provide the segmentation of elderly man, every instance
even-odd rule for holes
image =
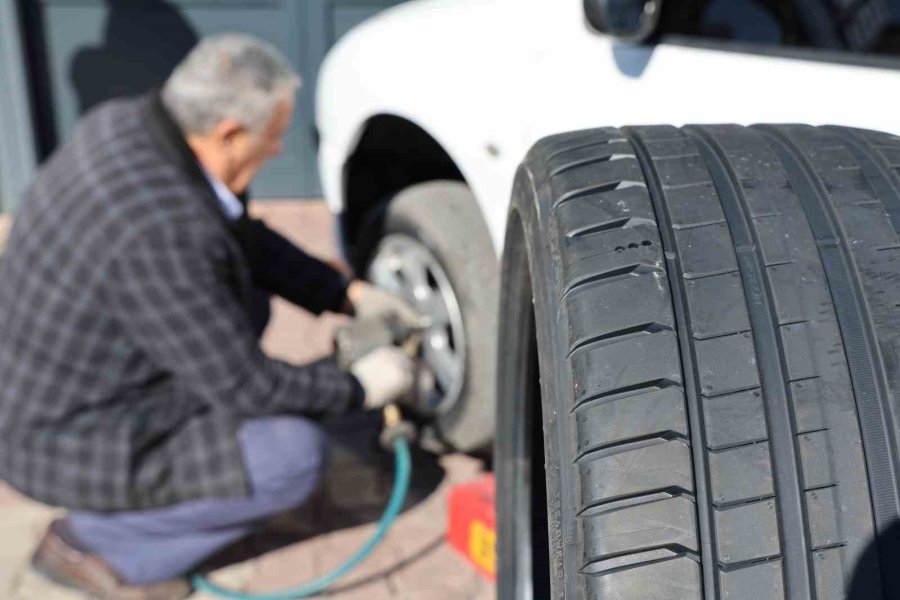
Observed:
[[[279,152],[292,112],[299,78],[272,46],[232,34],[202,41],[173,73],[161,93],[106,103],[84,118],[70,140],[45,163],[19,210],[0,271],[0,476],[23,493],[39,501],[72,509],[69,517],[51,524],[33,558],[34,566],[48,577],[99,598],[180,599],[191,591],[183,575],[215,551],[249,532],[258,520],[301,503],[317,486],[324,466],[326,441],[312,418],[364,406],[375,409],[397,398],[412,386],[411,364],[398,349],[374,350],[345,373],[331,359],[295,366],[264,356],[257,341],[267,318],[268,293],[277,294],[315,313],[326,311],[356,313],[410,312],[402,301],[357,280],[349,283],[333,268],[307,255],[246,214],[242,194],[261,167]]]

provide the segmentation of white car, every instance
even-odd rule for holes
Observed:
[[[900,413],[900,333],[895,314],[900,301],[900,137],[900,0],[417,0],[398,6],[357,27],[332,50],[320,74],[317,103],[322,181],[351,261],[379,284],[401,291],[436,319],[423,348],[437,383],[421,408],[446,443],[465,450],[483,449],[494,434],[496,406],[500,597],[668,600],[894,598],[900,586],[891,566],[900,552],[900,438],[894,415]],[[802,123],[842,127],[685,127],[688,123]],[[772,208],[751,205],[760,197],[780,201]]]
[[[492,309],[498,272],[483,264],[501,253],[513,177],[529,146],[546,135],[597,126],[651,123],[783,122],[828,123],[900,132],[898,60],[886,55],[780,44],[781,36],[795,36],[758,2],[738,0],[686,4],[709,6],[661,24],[659,43],[635,46],[590,27],[580,0],[414,0],[384,12],[351,31],[333,49],[323,65],[318,82],[317,121],[321,137],[320,166],[325,198],[333,211],[341,216],[341,235],[356,266],[362,268],[378,257],[376,241],[392,231],[378,231],[380,219],[392,199],[404,192],[404,203],[428,203],[412,209],[447,237],[447,248],[435,248],[436,238],[419,239],[419,270],[434,263],[434,272],[424,280],[447,298],[451,334],[433,331],[433,357],[444,397],[436,400],[444,411],[464,403],[490,405],[493,398],[489,337],[493,327],[492,315],[473,312]],[[482,446],[490,439],[492,410],[473,410],[472,421],[439,420],[448,441],[467,450]],[[449,205],[449,200],[428,200],[432,192],[454,196],[451,215],[429,214]],[[461,281],[459,268],[479,263],[478,281]],[[444,276],[458,286],[474,289],[442,289]],[[456,181],[457,185],[423,186],[435,181]],[[465,386],[472,399],[458,399]],[[463,386],[464,373],[477,382]],[[468,309],[476,323],[464,324]],[[423,230],[406,237],[432,236]],[[428,294],[420,284],[417,294]]]

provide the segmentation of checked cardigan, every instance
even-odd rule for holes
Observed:
[[[346,281],[330,267],[307,255],[263,225],[246,217],[229,225],[192,152],[155,94],[106,103],[84,117],[69,141],[44,164],[16,213],[5,256],[0,259],[0,477],[24,494],[48,504],[88,510],[128,510],[162,506],[197,498],[241,496],[249,491],[236,432],[244,418],[275,414],[317,415],[343,412],[361,403],[363,389],[331,359],[298,366],[272,359],[261,352],[250,314],[261,287],[316,312],[338,309],[345,300]]]

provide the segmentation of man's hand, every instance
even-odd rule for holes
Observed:
[[[359,381],[365,392],[364,406],[368,409],[377,409],[396,401],[411,391],[414,384],[414,367],[412,362],[405,352],[395,346],[382,346],[370,352],[351,365],[350,371]]]
[[[413,308],[402,298],[395,294],[361,280],[354,280],[347,289],[347,296],[352,305],[356,317],[360,319],[377,319],[392,315],[396,315],[404,325],[413,328],[423,326],[423,316]]]

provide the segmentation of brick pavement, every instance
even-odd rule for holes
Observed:
[[[0,214],[0,252],[1,254],[5,246],[6,239],[11,222],[10,217],[5,214]]]
[[[376,527],[374,523],[386,503],[392,480],[392,459],[372,453],[378,432],[377,420],[361,417],[326,423],[332,438],[332,465],[321,491],[304,507],[275,519],[261,531],[227,550],[214,559],[213,581],[247,591],[267,591],[302,583],[333,568],[362,544]],[[406,509],[375,554],[326,596],[339,600],[493,600],[494,589],[444,543],[446,495],[450,485],[475,478],[483,468],[479,461],[463,455],[449,455],[438,459],[421,451],[414,454],[414,478]],[[29,501],[0,485],[0,598],[11,600],[74,600],[82,597],[47,582],[29,570],[27,560],[45,525],[60,512]],[[273,308],[273,320],[263,342],[267,352],[297,363],[328,353],[330,333],[341,318],[333,316],[317,319],[276,299]],[[330,214],[321,202],[284,202],[259,205],[253,211],[315,254],[328,258],[337,258]],[[5,236],[5,221],[0,215],[0,250]],[[191,598],[198,600],[210,597],[197,593]]]

